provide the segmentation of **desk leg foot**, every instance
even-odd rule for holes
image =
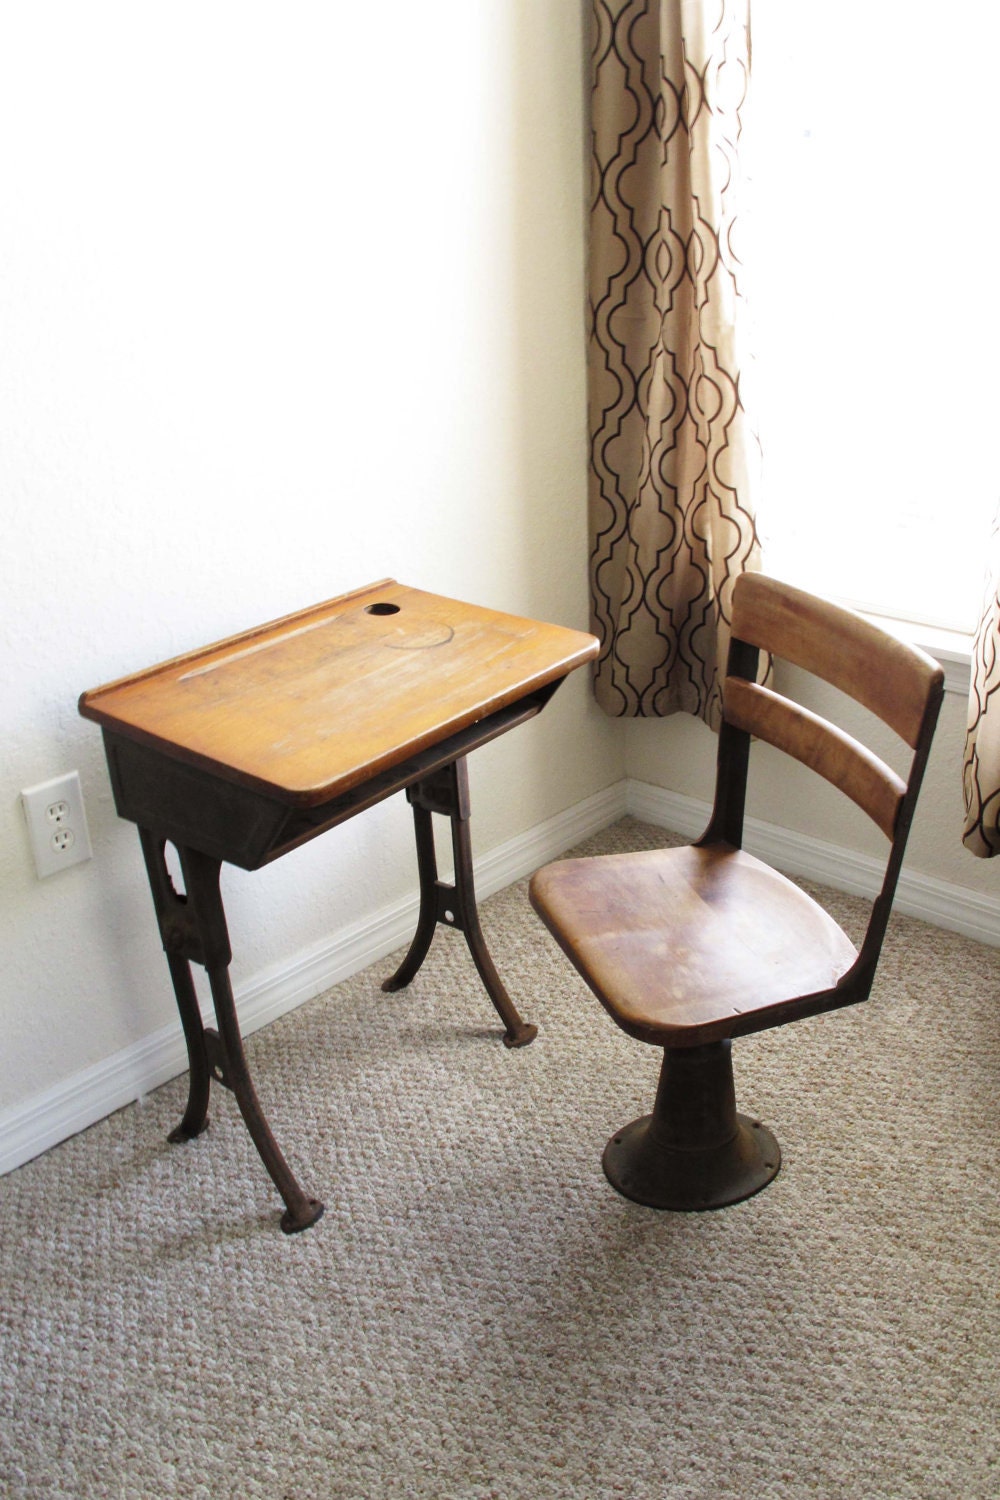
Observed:
[[[525,1046],[536,1038],[538,1031],[538,1026],[532,1023],[521,1023],[519,1027],[506,1031],[503,1038],[504,1045],[509,1049],[513,1049]]]
[[[205,1130],[210,1089],[213,1080],[232,1090],[245,1124],[264,1165],[286,1206],[281,1225],[286,1233],[300,1232],[319,1219],[324,1204],[304,1194],[281,1152],[257,1098],[244,1051],[229,974],[231,952],[220,887],[221,862],[195,850],[176,844],[183,877],[183,890],[177,891],[165,859],[166,840],[140,827],[140,835],[161,932],[185,1036],[190,1064],[189,1098],[183,1119],[168,1138],[176,1142],[193,1138]],[[190,963],[198,962],[207,972],[219,1030],[204,1026]]]
[[[479,923],[474,897],[462,913],[462,923],[469,949],[483,984],[497,1012],[505,1025],[503,1040],[506,1047],[514,1049],[527,1045],[537,1036],[538,1026],[523,1020],[501,980],[490,955]],[[466,851],[469,866],[467,879],[471,882],[471,853]],[[456,866],[461,857],[456,847]]]
[[[193,1131],[186,1128],[184,1121],[168,1133],[167,1139],[170,1144],[183,1144],[195,1138],[208,1128],[209,1121],[206,1117],[200,1129]]]
[[[475,892],[473,862],[468,810],[467,767],[463,761],[456,764],[459,793],[451,820],[453,858],[455,869],[455,889],[458,924],[464,933],[471,954],[483,984],[505,1027],[504,1044],[509,1048],[518,1048],[529,1044],[537,1035],[537,1026],[523,1020],[500,978],[488,949],[479,919]]]
[[[301,1232],[316,1222],[323,1214],[326,1206],[319,1200],[307,1197],[304,1201],[304,1207],[294,1213],[291,1208],[286,1209],[280,1220],[280,1226],[285,1235],[290,1235]]]
[[[272,1132],[258,1100],[244,1052],[227,965],[221,964],[207,967],[219,1029],[218,1034],[206,1032],[214,1077],[234,1093],[244,1122],[264,1165],[286,1206],[281,1222],[282,1231],[289,1234],[299,1232],[317,1221],[325,1209],[322,1202],[305,1194],[291,1170]]]

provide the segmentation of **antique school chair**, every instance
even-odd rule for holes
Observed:
[[[536,872],[529,889],[533,906],[597,997],[626,1034],[664,1049],[654,1111],[614,1133],[602,1159],[607,1179],[625,1196],[652,1207],[693,1210],[721,1207],[753,1195],[774,1178],[780,1165],[780,1147],[767,1127],[736,1112],[730,1039],[867,999],[870,991],[943,692],[943,672],[933,661],[854,614],[758,573],[739,578],[733,593],[731,646],[724,686],[714,809],[706,833],[691,846],[555,862]],[[864,810],[890,841],[885,874],[859,951],[825,910],[788,879],[741,848],[748,763],[752,738],[766,741],[819,773]],[[850,734],[756,681],[761,650],[823,679],[877,714],[912,751],[905,780]]]

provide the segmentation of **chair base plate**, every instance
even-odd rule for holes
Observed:
[[[748,1198],[767,1186],[778,1173],[781,1162],[781,1150],[773,1134],[762,1123],[738,1113],[736,1134],[723,1145],[700,1149],[671,1148],[656,1139],[652,1115],[643,1116],[616,1133],[608,1142],[602,1158],[603,1171],[613,1187],[622,1195],[647,1207],[685,1211],[698,1211],[721,1208]]]

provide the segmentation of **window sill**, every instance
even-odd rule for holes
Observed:
[[[973,639],[971,634],[924,625],[892,617],[882,616],[861,609],[862,614],[874,624],[901,640],[918,647],[939,662],[945,673],[945,691],[968,697],[970,686]]]

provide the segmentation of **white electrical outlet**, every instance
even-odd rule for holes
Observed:
[[[74,771],[22,791],[21,799],[38,876],[44,878],[70,866],[91,859],[92,851],[78,772]]]

